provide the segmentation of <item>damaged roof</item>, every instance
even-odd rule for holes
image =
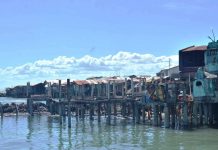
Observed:
[[[207,46],[203,45],[204,46],[193,46],[195,45],[188,47],[181,50],[181,51],[185,52],[194,51],[206,51],[207,50]]]

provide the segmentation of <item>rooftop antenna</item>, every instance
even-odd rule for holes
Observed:
[[[213,30],[212,28],[213,39],[209,36],[207,37],[211,40],[213,41],[211,42],[215,42],[215,35],[213,31]]]

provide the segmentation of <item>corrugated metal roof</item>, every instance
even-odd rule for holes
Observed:
[[[192,51],[203,51],[207,50],[207,46],[203,45],[204,46],[192,46],[182,49],[181,51],[185,52]]]
[[[76,80],[72,82],[78,85],[90,84],[89,83],[87,80]]]

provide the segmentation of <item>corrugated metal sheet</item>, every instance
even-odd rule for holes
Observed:
[[[72,82],[78,85],[91,84],[86,80],[76,80],[74,81]]]
[[[192,51],[203,51],[207,50],[207,46],[203,45],[204,46],[192,46],[182,49],[181,51],[185,52]]]

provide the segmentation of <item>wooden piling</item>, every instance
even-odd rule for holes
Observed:
[[[81,107],[81,116],[83,120],[85,117],[85,108],[83,104]]]
[[[30,82],[27,82],[26,95],[27,98],[30,98]]]
[[[140,107],[138,103],[136,101],[135,103],[135,109],[136,123],[138,123],[139,125],[140,121],[140,112],[139,114],[140,110]]]
[[[183,117],[182,118],[183,124],[183,128],[187,129],[189,124],[188,121],[188,108],[187,104],[188,106],[187,102],[188,103],[186,95],[186,86],[184,83],[183,88],[183,100],[182,109],[182,113]]]
[[[113,82],[113,97],[116,97],[116,84],[114,79]]]
[[[208,118],[209,122],[209,125],[213,125],[213,116],[212,107],[212,103],[209,103],[208,106],[208,114],[209,120]]]
[[[122,105],[122,109],[120,110],[123,112],[121,112],[124,118],[126,115],[126,102],[124,101],[120,104]]]
[[[1,102],[0,104],[0,110],[1,118],[3,118],[3,108]]]
[[[107,87],[107,91],[108,101],[110,98],[110,81],[108,81]]]
[[[204,120],[203,124],[206,125],[208,125],[208,107],[207,103],[205,103],[203,104],[204,112]]]
[[[30,115],[33,115],[33,100],[30,98],[27,99],[28,103],[28,111]]]
[[[146,114],[145,109],[145,105],[142,105],[142,122],[145,123],[146,116],[145,112]]]
[[[169,128],[170,126],[170,117],[168,105],[166,102],[164,105],[164,113],[165,115],[164,120],[164,124],[165,128]]]
[[[16,112],[16,116],[18,116],[19,112],[19,110],[17,104],[15,104]]]
[[[139,83],[139,92],[141,95],[142,89],[142,78],[140,76]]]
[[[94,91],[95,85],[93,84],[91,84],[91,98],[94,99]]]
[[[131,88],[132,98],[134,95],[134,87],[133,76],[131,79]]]
[[[59,120],[60,124],[62,124],[62,120],[63,112],[62,114],[63,109],[62,111],[63,107],[62,109],[62,103],[61,99],[62,97],[61,84],[61,80],[59,80],[59,99],[58,108]]]
[[[113,110],[114,116],[117,116],[117,106],[115,101],[113,104],[113,108],[114,112]]]
[[[93,118],[94,112],[94,104],[90,104],[89,106],[90,116],[90,120],[94,120],[94,116]]]
[[[188,115],[187,102],[184,102],[183,105],[183,112],[182,110],[183,118],[182,122],[183,120],[183,128],[186,129],[188,128],[189,124],[188,119]]]
[[[49,110],[51,115],[54,115],[54,111],[52,99],[50,99],[49,106]]]
[[[98,93],[97,97],[101,97],[101,90],[102,92],[101,88],[101,84],[99,82],[97,85],[97,95]]]
[[[71,128],[71,112],[70,99],[70,79],[67,79],[67,93],[68,107],[68,127]]]
[[[198,105],[195,101],[193,104],[193,126],[196,127],[198,126]]]
[[[158,126],[158,109],[156,104],[152,104],[152,109],[153,113],[152,114],[153,122],[153,126]]]
[[[98,118],[98,122],[100,122],[101,118],[101,103],[98,103],[97,106],[97,112]]]
[[[202,103],[199,103],[199,108],[198,106],[199,110],[199,124],[202,125],[203,125],[203,114]]]
[[[124,89],[125,89],[124,91],[124,95],[125,97],[128,89],[127,82],[127,78],[125,78]]]
[[[176,118],[176,104],[174,103],[172,103],[170,107],[171,111],[171,120],[170,118],[171,122],[171,127],[174,128],[175,128]]]
[[[135,119],[136,116],[135,113],[135,102],[133,101],[131,101],[132,113],[133,122],[135,122],[136,117]]]
[[[111,102],[109,100],[107,103],[107,124],[111,124]]]

